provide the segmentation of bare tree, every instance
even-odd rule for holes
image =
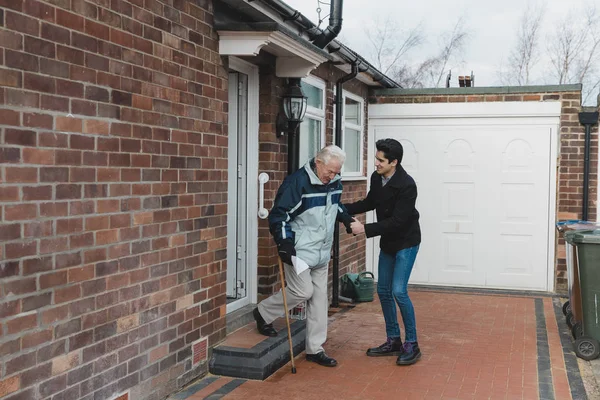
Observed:
[[[447,73],[448,64],[461,54],[464,49],[468,36],[464,17],[461,16],[457,21],[452,30],[443,34],[440,38],[441,48],[438,54],[423,63],[421,68],[425,68],[426,74],[429,78],[430,85],[434,87],[439,87]]]
[[[422,24],[417,25],[404,31],[399,29],[400,24],[389,16],[383,20],[376,18],[365,30],[368,39],[372,46],[369,52],[370,58],[376,67],[386,75],[393,69],[407,62],[404,58],[408,52],[422,44],[424,36]]]
[[[529,5],[521,16],[516,43],[510,53],[508,61],[508,70],[500,72],[500,78],[503,83],[509,85],[530,85],[532,77],[532,71],[540,58],[539,40],[542,21],[545,13],[545,6],[537,7]]]
[[[584,11],[585,19],[574,18],[572,14],[566,15],[557,25],[557,30],[549,37],[548,53],[555,77],[559,84],[574,83],[580,83],[584,84],[583,97],[583,103],[593,97],[600,86],[600,70],[598,66],[600,59],[600,15],[595,7],[589,6]],[[572,22],[578,19],[578,23]]]
[[[463,17],[460,17],[450,32],[444,32],[439,38],[440,47],[435,55],[427,57],[421,62],[411,62],[408,56],[411,51],[419,48],[424,42],[425,34],[422,24],[403,32],[399,31],[396,24],[390,17],[382,22],[376,19],[366,33],[372,47],[366,53],[370,55],[371,62],[379,69],[406,88],[439,87],[447,73],[450,63],[461,53],[468,37]]]

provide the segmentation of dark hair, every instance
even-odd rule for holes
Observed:
[[[391,164],[394,160],[398,160],[398,164],[402,163],[403,153],[403,148],[401,144],[397,140],[388,138],[386,139],[381,139],[376,142],[376,146],[377,150],[383,152],[384,156]]]

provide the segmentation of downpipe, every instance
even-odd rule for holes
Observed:
[[[336,98],[335,102],[336,106],[336,113],[335,117],[336,124],[335,145],[341,148],[342,144],[341,135],[342,137],[343,111],[343,84],[352,79],[358,74],[358,64],[356,61],[351,65],[352,69],[349,74],[342,77],[336,81]],[[333,249],[332,291],[332,299],[331,306],[336,308],[339,307],[339,240],[340,238],[339,223],[336,223],[334,228]]]
[[[584,159],[583,193],[582,208],[582,220],[586,221],[588,220],[589,190],[590,159],[591,137],[591,127],[598,123],[599,113],[598,111],[594,112],[579,112],[579,122],[585,126],[585,136]]]

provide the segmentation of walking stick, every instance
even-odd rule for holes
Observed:
[[[294,357],[292,340],[291,331],[287,301],[285,287],[284,273],[283,266],[282,262],[280,258],[278,258],[279,269],[281,278],[283,299],[284,307],[284,311],[286,322],[288,339],[290,352],[291,361],[292,369],[292,373],[295,374],[296,370]]]

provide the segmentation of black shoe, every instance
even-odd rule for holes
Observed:
[[[397,356],[401,355],[403,350],[402,343],[400,338],[392,338],[388,337],[386,342],[379,346],[378,347],[370,348],[366,351],[367,356],[375,357],[382,356]]]
[[[256,322],[258,331],[263,335],[271,337],[277,336],[277,332],[274,328],[272,324],[267,324],[261,315],[257,307],[253,311],[253,315]]]
[[[314,362],[320,365],[328,367],[334,367],[338,364],[336,360],[332,358],[327,356],[324,352],[320,352],[316,354],[306,354],[306,360],[309,361]]]
[[[403,352],[398,358],[396,362],[397,365],[410,365],[416,363],[421,357],[421,353],[417,342],[405,342],[403,348]]]

